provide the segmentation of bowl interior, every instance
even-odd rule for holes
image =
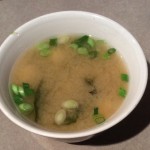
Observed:
[[[117,23],[105,17],[90,13],[82,12],[69,11],[67,12],[60,12],[46,15],[33,20],[27,23],[19,28],[12,34],[7,38],[0,48],[0,83],[1,81],[0,92],[1,97],[0,100],[0,106],[3,112],[13,121],[24,128],[31,131],[39,134],[57,138],[64,138],[79,137],[88,135],[96,133],[104,130],[112,126],[120,121],[130,113],[139,101],[145,89],[146,84],[147,80],[147,67],[144,55],[139,45],[132,35]],[[116,48],[127,65],[129,71],[130,79],[128,94],[119,110],[103,124],[87,131],[80,132],[69,134],[48,132],[22,117],[16,110],[11,100],[9,95],[8,88],[9,75],[12,67],[14,63],[21,53],[34,45],[40,41],[47,38],[53,36],[62,35],[66,35],[68,34],[86,34],[94,36],[94,37],[106,40],[109,44]]]

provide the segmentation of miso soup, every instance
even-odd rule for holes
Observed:
[[[127,69],[125,64],[117,51],[114,47],[109,46],[106,41],[86,35],[75,36],[69,35],[65,36],[53,37],[43,41],[30,49],[25,51],[16,62],[11,72],[9,85],[12,99],[20,113],[47,129],[55,131],[78,131],[90,128],[102,124],[113,114],[114,114],[123,102],[127,94],[129,78]]]

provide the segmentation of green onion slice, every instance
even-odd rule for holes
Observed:
[[[79,105],[77,101],[72,99],[66,101],[64,101],[62,105],[62,108],[67,109],[78,109],[79,107]]]
[[[34,94],[34,90],[29,87],[31,86],[27,83],[23,83],[22,86],[17,86],[19,85],[13,84],[11,85],[11,89],[14,95],[16,95],[20,97],[21,98],[26,96],[30,96],[30,95]]]
[[[108,54],[110,54],[110,55],[116,52],[116,49],[115,48],[111,48],[107,50]]]
[[[21,96],[23,97],[27,96],[25,94],[25,92],[22,86],[18,86],[18,91]]]
[[[32,112],[34,108],[32,107],[34,106],[28,103],[23,103],[19,105],[19,107],[20,111],[24,113],[28,113]]]
[[[23,98],[18,95],[14,95],[13,98],[14,102],[18,105],[22,103],[23,103]]]
[[[46,49],[45,50],[41,50],[40,53],[41,56],[45,57],[49,55],[51,51],[52,50],[47,49],[49,50]]]
[[[85,43],[87,43],[89,36],[87,35],[85,35],[81,37],[73,42],[74,43],[78,45],[78,47],[82,47]]]
[[[66,115],[66,110],[62,109],[58,111],[55,115],[55,116],[54,120],[57,125],[61,125],[64,124],[67,116]]]
[[[120,87],[119,90],[118,94],[120,95],[118,96],[125,97],[127,93],[127,92],[124,88]]]
[[[91,38],[89,37],[87,41],[88,44],[92,47],[96,46],[95,45],[95,41]]]
[[[50,46],[57,46],[57,42],[58,44],[57,38],[52,38],[52,40],[51,38],[49,42]]]
[[[78,54],[85,55],[89,56],[91,58],[95,58],[98,54],[98,53],[95,49],[94,51],[95,47],[95,40],[88,36],[89,35],[85,35],[81,37],[72,42],[71,46],[70,47],[74,48],[72,49],[77,49]]]
[[[81,47],[77,49],[77,53],[81,55],[88,55],[88,51],[85,47]]]
[[[96,114],[98,115],[94,115],[93,118],[96,123],[99,124],[103,123],[105,120],[105,118],[100,114]]]
[[[25,92],[26,96],[29,96],[34,94],[34,90],[32,89],[25,89]]]
[[[97,115],[99,112],[98,111],[98,107],[96,107],[95,106],[93,115]]]
[[[34,94],[34,90],[29,87],[31,86],[27,83],[23,83],[23,87],[25,95],[25,96],[29,96]]]
[[[115,48],[111,48],[107,50],[108,51],[104,53],[103,56],[104,59],[109,59],[112,54],[116,52],[116,49]]]
[[[40,43],[37,47],[40,51],[47,50],[49,50],[50,46],[48,42],[44,42]]]
[[[13,94],[18,95],[19,94],[18,87],[16,84],[12,84],[11,87],[11,91],[12,89]]]
[[[94,108],[93,117],[94,121],[98,124],[99,124],[105,121],[105,119],[103,115],[99,113],[98,107],[96,107]]]
[[[124,81],[128,82],[129,81],[129,77],[128,74],[121,74],[121,80]]]
[[[24,89],[29,88],[30,88],[30,87],[29,83],[24,83],[22,84]]]

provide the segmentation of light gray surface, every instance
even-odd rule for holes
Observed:
[[[65,10],[80,10],[94,12],[103,15],[112,19],[116,21],[122,25],[130,31],[135,37],[139,42],[145,53],[147,60],[150,61],[150,6],[150,0],[53,0],[0,0],[0,45],[8,35],[14,31],[17,27],[30,20],[34,18],[48,13]],[[5,117],[1,111],[0,114],[0,150],[64,150],[77,150],[75,149],[84,150],[99,150],[97,149],[106,150],[149,150],[150,144],[150,108],[149,110],[150,102],[149,100],[150,96],[150,83],[148,80],[148,85],[145,93],[140,103],[136,109],[123,121],[116,126],[103,133],[98,135],[92,139],[88,141],[75,145],[68,144],[55,141],[51,140],[51,139],[35,135],[17,126]]]

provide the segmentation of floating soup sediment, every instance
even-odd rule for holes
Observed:
[[[10,78],[10,86],[12,98],[20,112],[21,113],[45,128],[56,131],[78,131],[93,127],[104,122],[120,107],[127,93],[128,84],[129,78],[126,66],[115,48],[109,46],[105,41],[96,39],[87,35],[82,36],[70,36],[54,37],[47,40],[43,41],[36,46],[26,51],[16,62],[12,70]]]

